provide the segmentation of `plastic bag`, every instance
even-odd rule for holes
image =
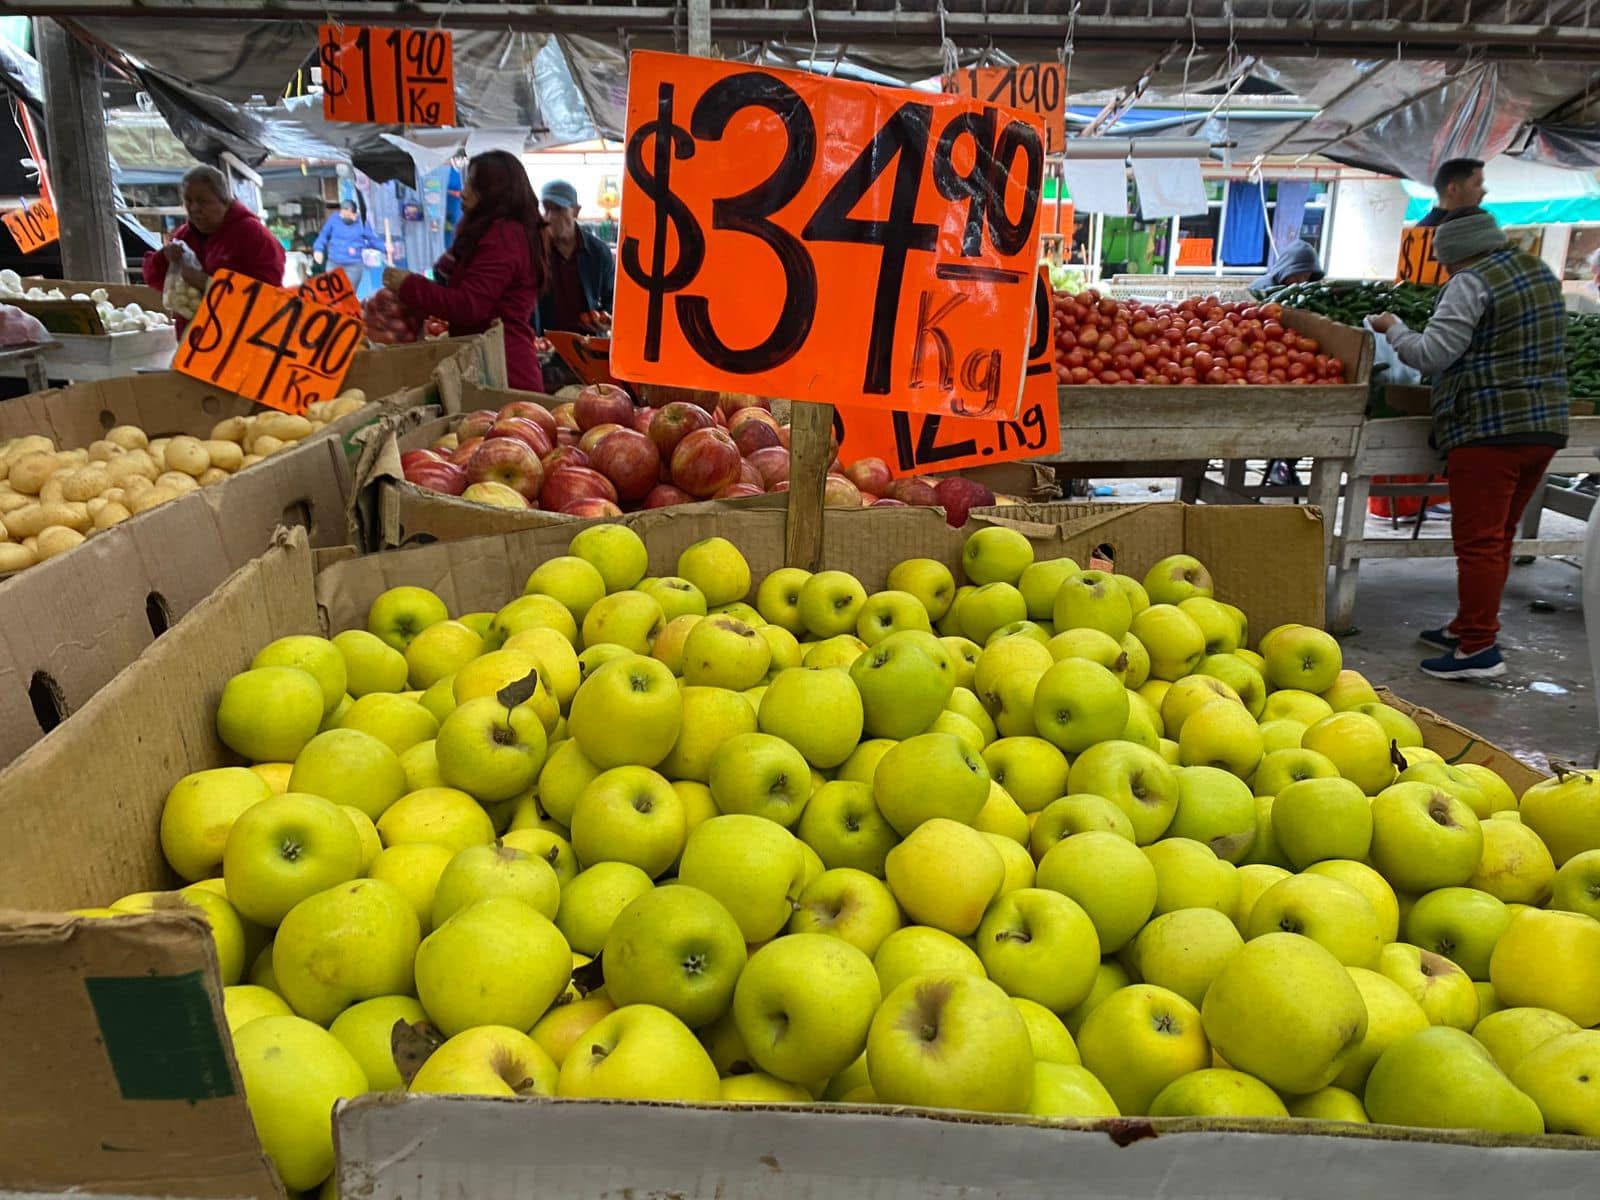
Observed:
[[[15,346],[44,343],[50,340],[48,332],[37,318],[11,305],[0,305],[0,346]]]
[[[202,296],[202,292],[186,281],[183,275],[185,269],[202,270],[201,264],[189,244],[179,241],[170,244],[180,247],[182,256],[177,263],[169,263],[163,290],[163,305],[166,310],[186,320],[192,319],[198,310]]]
[[[380,288],[363,303],[363,311],[368,337],[374,342],[386,344],[412,343],[420,340],[422,333],[422,320],[408,310],[393,291],[387,288]]]

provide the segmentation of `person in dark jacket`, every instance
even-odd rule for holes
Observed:
[[[355,200],[343,200],[335,214],[329,214],[313,245],[315,263],[341,268],[348,278],[353,290],[358,290],[364,273],[364,250],[385,251],[384,243],[359,214]]]
[[[1431,406],[1435,445],[1447,456],[1452,528],[1458,575],[1458,609],[1449,625],[1420,634],[1421,641],[1444,653],[1421,663],[1421,670],[1440,678],[1493,678],[1505,670],[1497,640],[1499,608],[1510,565],[1512,544],[1523,511],[1567,437],[1569,409],[1565,356],[1566,314],[1560,282],[1541,259],[1512,247],[1490,213],[1478,208],[1454,209],[1435,230],[1433,255],[1451,274],[1424,332],[1413,332],[1393,313],[1368,318],[1370,327],[1388,340],[1399,360],[1432,378]]]
[[[183,269],[187,283],[203,292],[211,276],[218,270],[227,269],[274,286],[282,286],[285,258],[284,248],[256,215],[234,199],[225,176],[213,166],[201,165],[190,169],[182,178],[181,192],[188,220],[175,231],[173,241],[159,251],[147,252],[142,263],[145,284],[162,290],[170,269],[184,259],[180,242],[191,248],[201,267]]]
[[[1458,158],[1446,161],[1436,170],[1432,182],[1437,196],[1436,205],[1415,224],[1420,228],[1438,227],[1453,211],[1480,208],[1487,191],[1484,181],[1484,164],[1480,159]]]
[[[616,268],[611,250],[596,235],[578,224],[579,202],[575,187],[562,179],[547,183],[540,193],[547,225],[547,246],[550,271],[548,286],[538,305],[537,325],[541,333],[548,330],[585,331],[580,317],[589,312],[611,313]]]
[[[1274,288],[1298,283],[1319,281],[1325,277],[1316,249],[1311,243],[1303,239],[1299,239],[1285,248],[1269,269],[1249,284],[1248,291],[1259,297]]]
[[[506,151],[488,151],[470,160],[462,193],[463,215],[451,250],[434,265],[435,282],[395,267],[384,270],[383,281],[413,313],[445,319],[452,336],[484,332],[497,319],[504,327],[508,379],[512,388],[543,391],[543,382],[529,319],[546,281],[544,223],[522,162]]]

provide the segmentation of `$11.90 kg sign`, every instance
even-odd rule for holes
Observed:
[[[322,74],[324,118],[330,121],[428,126],[452,126],[455,118],[452,34],[444,30],[322,25],[319,31],[319,55]]]
[[[286,412],[301,416],[310,404],[336,396],[352,360],[365,339],[361,321],[290,292],[223,269],[214,275],[172,364],[176,370]]]
[[[611,355],[614,374],[627,380],[998,420],[1018,417],[1036,267],[1044,141],[1037,118],[982,102],[668,54],[641,52],[631,58],[619,262]]]
[[[1010,461],[1056,455],[1060,450],[1060,413],[1054,365],[1055,349],[1050,320],[1050,286],[1047,267],[1040,266],[1036,282],[1034,318],[1020,415],[1014,420],[990,420],[855,407],[836,407],[834,424],[842,461],[851,462],[867,456],[881,458],[895,477],[952,471]]]

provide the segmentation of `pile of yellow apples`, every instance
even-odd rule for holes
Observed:
[[[1174,555],[1139,579],[1036,557],[1027,538],[999,525],[969,535],[958,576],[934,559],[901,561],[874,595],[846,572],[782,569],[756,582],[736,545],[715,536],[684,550],[671,577],[649,577],[646,545],[624,525],[588,526],[498,611],[451,613],[432,591],[395,586],[372,602],[365,629],[274,640],[221,691],[216,731],[242,764],[188,774],[170,789],[159,837],[181,890],[128,896],[85,916],[190,907],[209,921],[225,986],[225,1013],[258,1135],[289,1190],[323,1186],[334,1164],[330,1108],[367,1090],[748,1103],[916,1106],[1075,1119],[1128,1115],[1314,1119],[1520,1134],[1600,1132],[1600,774],[1564,773],[1516,795],[1492,770],[1440,760],[1405,713],[1383,702],[1322,630],[1286,624],[1251,644],[1244,613],[1217,598],[1203,564]]]
[[[271,410],[219,421],[207,439],[186,435],[152,437],[136,424],[116,425],[86,448],[59,449],[50,437],[31,435],[0,441],[0,574],[17,571],[70,550],[94,534],[191,491],[214,484],[317,432],[329,423],[358,410],[366,403],[364,394],[355,388],[335,398],[310,405],[304,416]]]

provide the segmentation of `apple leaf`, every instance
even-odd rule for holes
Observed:
[[[497,692],[498,701],[509,710],[530,700],[536,692],[539,681],[538,670],[534,669],[521,679],[511,682]]]
[[[586,996],[604,986],[604,977],[601,956],[597,954],[590,962],[575,968],[572,973],[572,984],[581,995]]]
[[[446,1040],[441,1032],[429,1022],[423,1021],[410,1023],[398,1018],[391,1030],[391,1054],[398,1072],[405,1086],[409,1088],[414,1077],[431,1054]]]

